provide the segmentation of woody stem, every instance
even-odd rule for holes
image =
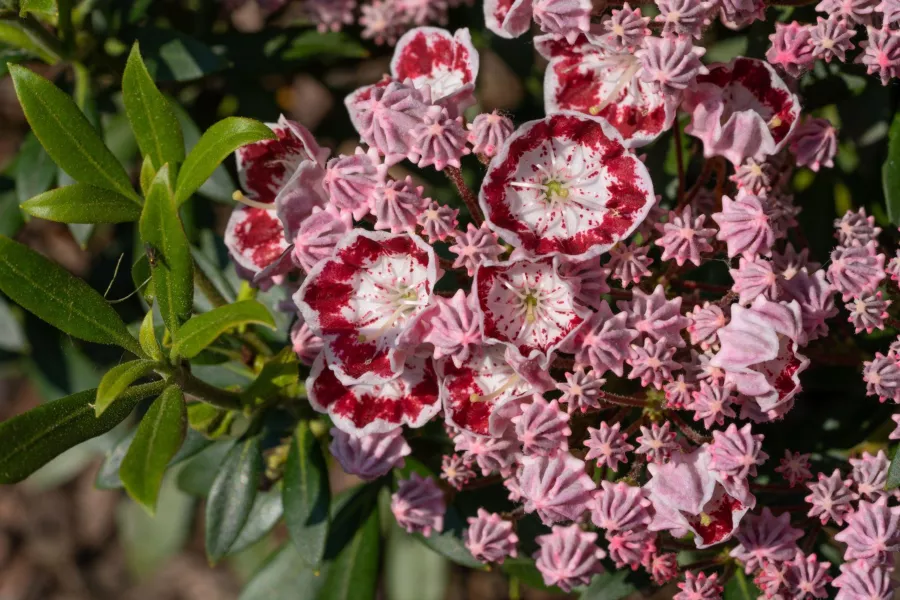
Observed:
[[[459,168],[448,166],[444,170],[447,176],[455,185],[461,198],[463,199],[476,226],[480,227],[484,220],[484,216],[479,205],[476,197],[466,184]]]

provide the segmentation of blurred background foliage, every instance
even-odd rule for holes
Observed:
[[[25,218],[18,204],[40,192],[69,183],[27,128],[6,75],[8,63],[25,63],[70,93],[135,179],[139,173],[138,151],[121,104],[121,76],[129,48],[136,40],[161,89],[177,104],[188,150],[211,123],[234,114],[274,122],[281,113],[309,127],[333,152],[350,152],[359,141],[346,114],[342,98],[355,88],[378,80],[388,69],[391,48],[360,41],[358,29],[321,33],[302,19],[297,1],[267,17],[253,0],[234,6],[214,0],[88,0],[32,1],[0,8],[0,233],[19,238],[83,278],[111,299],[128,322],[143,314],[141,293],[134,293],[143,280],[133,226],[66,226]],[[268,533],[282,511],[279,494],[260,493],[252,512],[257,534],[247,533],[246,548],[212,571],[205,563],[198,509],[223,458],[222,443],[202,451],[167,477],[155,520],[120,493],[102,493],[92,487],[119,489],[115,468],[133,434],[126,425],[59,456],[21,487],[0,489],[0,599],[98,598],[236,598],[244,584],[243,600],[309,597],[325,577],[297,567],[289,544],[274,554],[286,537],[281,529]],[[805,239],[815,260],[826,264],[833,242],[832,219],[849,209],[863,207],[895,238],[900,194],[884,188],[882,168],[889,157],[889,137],[898,102],[897,84],[883,86],[857,66],[820,64],[797,83],[807,113],[829,119],[840,129],[840,147],[834,169],[814,173],[801,169],[794,177],[795,198],[803,209],[794,239]],[[803,376],[805,391],[786,421],[763,426],[772,469],[785,448],[816,452],[819,459],[837,466],[850,450],[885,448],[889,410],[865,395],[854,346],[867,355],[885,346],[894,332],[859,337],[837,320],[834,335],[809,347],[816,367]],[[0,298],[0,420],[61,396],[97,386],[101,372],[121,359],[119,350],[73,340]],[[430,540],[431,551],[384,517],[380,558],[384,596],[396,600],[505,597],[511,593],[506,577],[453,565],[453,535]],[[543,116],[543,61],[534,51],[530,35],[509,41],[485,31],[480,2],[452,10],[447,28],[470,27],[482,60],[475,112],[502,109],[518,123]],[[241,284],[227,260],[221,234],[233,204],[231,196],[237,185],[233,161],[226,163],[183,210],[184,222],[205,271],[230,299],[240,294]],[[738,55],[763,56],[776,20],[814,21],[813,8],[769,8],[766,20],[738,33],[714,26],[705,41],[707,61],[726,61]],[[644,150],[658,192],[670,204],[678,181],[673,136],[666,135]],[[506,502],[498,484],[476,498],[461,494],[447,528],[458,530],[479,505]],[[503,568],[526,599],[546,596],[528,560],[511,560]],[[434,199],[466,210],[450,184],[437,171],[411,171]],[[196,375],[218,385],[247,382],[253,374],[215,363],[196,367]],[[584,598],[621,598],[646,582],[624,582],[625,573],[604,576],[602,590]],[[695,141],[684,135],[685,165],[690,179],[698,175],[703,161]],[[412,443],[440,463],[437,435],[426,428]],[[725,263],[698,270],[697,277],[715,283],[728,282]],[[484,166],[466,156],[463,173],[472,188],[478,187]],[[331,484],[339,491],[354,483],[337,470]],[[284,296],[276,291],[259,295],[273,310]],[[289,318],[282,315],[279,331],[285,336]],[[385,511],[385,494],[376,499]]]

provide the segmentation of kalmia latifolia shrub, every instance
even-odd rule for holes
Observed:
[[[63,222],[138,221],[156,306],[134,338],[100,296],[41,257],[4,237],[0,286],[10,298],[74,337],[122,346],[137,358],[110,371],[99,387],[0,425],[0,444],[25,449],[42,437],[63,435],[70,445],[113,427],[144,398],[154,398],[121,465],[122,484],[134,498],[152,509],[163,473],[190,430],[235,439],[209,491],[206,548],[214,562],[238,546],[257,491],[280,490],[290,540],[303,565],[330,565],[323,584],[331,587],[360,545],[377,557],[379,515],[463,566],[496,569],[530,585],[612,599],[625,571],[632,589],[666,587],[674,600],[734,598],[888,600],[894,596],[894,555],[900,548],[899,466],[891,467],[887,441],[900,439],[900,415],[855,449],[794,445],[818,398],[803,389],[834,365],[849,366],[874,415],[879,403],[900,403],[900,343],[894,309],[900,275],[897,235],[860,207],[834,220],[830,255],[814,257],[798,216],[825,208],[794,203],[795,177],[834,167],[840,135],[830,119],[805,112],[799,81],[812,70],[859,62],[882,85],[900,74],[900,2],[823,0],[811,22],[780,20],[759,54],[714,61],[702,42],[711,27],[758,28],[774,13],[760,0],[660,0],[648,6],[578,0],[485,0],[486,29],[542,56],[544,117],[521,123],[501,111],[479,112],[480,54],[468,29],[438,29],[458,2],[417,0],[305,1],[304,10],[322,31],[362,25],[362,37],[395,46],[387,74],[347,95],[344,108],[360,138],[356,150],[338,155],[289,118],[267,125],[234,118],[215,125],[185,158],[178,124],[134,50],[123,82],[125,105],[145,158],[138,194],[58,89],[21,67],[11,71],[27,116],[48,153],[79,181],[66,190],[93,198],[98,212],[89,217],[68,206],[57,190],[26,202],[26,211]],[[223,240],[245,287],[237,303],[222,297],[193,259],[177,210],[232,151],[241,183]],[[245,361],[257,378],[243,389],[214,387],[191,371],[216,352]],[[276,323],[254,296],[277,290],[291,327],[282,352],[257,327]],[[646,156],[660,139],[672,141],[675,177],[668,192]],[[4,481],[17,481],[52,457],[53,451],[23,459],[24,450],[4,453]],[[366,484],[331,502],[326,474],[331,460]],[[457,197],[435,199],[417,174],[446,175]],[[86,154],[58,135],[47,117],[54,110],[68,119]],[[215,309],[192,315],[193,280]],[[370,596],[377,580],[360,576],[356,584]],[[33,425],[56,419],[57,433]]]

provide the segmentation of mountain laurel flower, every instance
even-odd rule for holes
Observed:
[[[322,351],[324,347],[324,343],[322,339],[311,331],[306,323],[299,320],[292,326],[290,336],[292,348],[302,363],[308,366],[312,365],[317,357]]]
[[[561,347],[561,351],[573,353],[577,364],[590,365],[599,376],[609,370],[619,376],[623,374],[625,361],[629,355],[631,343],[641,334],[635,329],[627,325],[628,314],[623,311],[614,315],[605,299],[598,310],[590,315],[575,331],[572,336]]]
[[[885,490],[890,462],[884,452],[880,450],[876,456],[864,451],[860,458],[853,458],[849,459],[852,469],[850,475],[856,497],[871,500],[875,500],[887,494]]]
[[[787,563],[788,568],[786,578],[788,589],[792,591],[795,598],[825,598],[829,596],[825,586],[833,579],[828,575],[829,562],[820,562],[815,554],[805,555],[798,549],[795,558]]]
[[[851,489],[851,480],[843,478],[839,469],[835,469],[831,475],[826,477],[824,473],[819,473],[817,481],[807,484],[811,493],[805,497],[805,501],[813,507],[806,513],[810,517],[818,517],[823,525],[831,521],[838,525],[842,525],[847,515],[853,512],[852,502],[854,498]]]
[[[336,32],[341,30],[344,25],[351,25],[354,21],[353,12],[357,5],[357,0],[307,0],[302,6],[304,12],[311,21],[316,24],[319,32],[324,33],[328,31]]]
[[[676,348],[670,347],[665,340],[653,341],[645,338],[643,346],[633,345],[627,362],[632,368],[627,379],[639,379],[643,387],[653,386],[660,391],[665,382],[671,379],[673,371],[681,368],[680,364],[673,359]]]
[[[691,383],[686,382],[684,373],[679,375],[664,385],[664,390],[666,402],[666,407],[675,410],[683,410],[692,400],[692,395],[695,386]]]
[[[748,158],[747,160],[735,169],[735,174],[728,178],[734,182],[738,189],[742,190],[751,195],[765,195],[773,186],[776,173],[772,164],[766,161],[758,161],[752,158]]]
[[[621,482],[601,481],[601,488],[597,491],[591,509],[593,523],[598,527],[613,533],[631,530],[644,529],[650,522],[652,517],[650,511],[652,504],[647,497],[644,489]]]
[[[408,335],[403,336],[402,342],[421,343],[431,344],[434,349],[432,356],[436,360],[450,358],[457,367],[461,367],[472,355],[482,343],[481,322],[482,316],[475,295],[467,294],[462,290],[458,290],[451,298],[435,298],[434,303],[419,314],[408,330]]]
[[[660,425],[652,423],[650,427],[641,426],[640,429],[641,434],[636,439],[639,445],[635,452],[640,455],[645,455],[648,462],[659,464],[666,462],[669,458],[679,447],[676,441],[676,433],[670,430],[670,423],[667,421]]]
[[[733,386],[718,382],[708,383],[704,381],[700,383],[699,389],[693,392],[691,402],[684,407],[694,412],[694,421],[703,421],[705,428],[710,429],[714,424],[723,425],[725,417],[732,418],[736,416],[732,407],[734,400],[732,396]]]
[[[373,201],[380,196],[380,192],[385,183],[386,171],[379,158],[377,151],[371,148],[366,151],[359,147],[353,155],[342,155],[328,161],[322,184],[331,204],[343,212],[347,212],[357,221],[370,212]]]
[[[882,299],[882,293],[879,291],[873,295],[863,296],[851,301],[845,305],[849,313],[848,321],[854,325],[855,332],[859,333],[864,330],[868,333],[872,333],[875,329],[884,329],[885,325],[885,321],[889,316],[887,309],[891,301]]]
[[[874,502],[860,501],[856,510],[847,516],[845,528],[834,536],[836,540],[847,545],[844,558],[849,561],[860,559],[865,560],[873,566],[883,564],[889,559],[889,554],[900,550],[900,507],[888,507],[886,497],[882,497]]]
[[[744,304],[750,304],[758,297],[763,296],[769,299],[774,299],[778,297],[779,293],[778,279],[775,273],[771,262],[759,257],[748,259],[742,256],[739,260],[739,269],[730,269],[729,272],[734,282],[732,290],[739,294],[739,303]]]
[[[704,349],[708,348],[717,342],[716,332],[728,323],[728,319],[720,306],[706,302],[701,306],[695,306],[693,310],[686,315],[690,322],[687,328],[690,338],[692,344],[697,345]]]
[[[333,205],[329,204],[324,210],[316,205],[310,215],[301,222],[294,236],[291,257],[294,263],[308,273],[320,262],[330,257],[337,245],[353,228],[351,215],[347,213],[342,213]]]
[[[844,563],[840,566],[841,574],[833,580],[832,587],[839,588],[835,600],[891,600],[894,596],[894,589],[898,586],[891,578],[892,571],[889,567],[873,566],[863,560]]]
[[[869,25],[866,29],[867,39],[858,44],[864,52],[858,56],[855,61],[866,66],[868,74],[879,74],[882,84],[886,86],[891,79],[900,76],[900,34],[895,30],[885,28],[878,29]]]
[[[776,517],[767,506],[759,515],[747,514],[734,535],[739,543],[728,555],[742,562],[746,573],[750,574],[761,569],[768,563],[780,563],[792,560],[797,550],[796,542],[803,536],[803,531],[790,526],[790,512],[782,513]]]
[[[483,6],[486,26],[490,31],[503,38],[515,38],[525,33],[531,25],[532,19],[532,0],[485,0]]]
[[[458,452],[462,452],[464,460],[477,464],[483,475],[487,476],[493,472],[507,472],[517,458],[516,455],[518,444],[513,440],[475,435],[465,431],[460,431],[453,439],[455,448]]]
[[[877,396],[882,403],[889,399],[900,404],[900,364],[898,364],[898,358],[890,353],[886,356],[877,351],[872,361],[864,361],[863,366],[863,379],[866,383],[868,395]]]
[[[604,38],[614,49],[631,52],[640,47],[646,36],[650,35],[651,31],[647,26],[651,18],[642,16],[640,8],[633,9],[626,1],[620,9],[612,9],[609,17],[601,23],[606,33]]]
[[[815,59],[813,52],[810,29],[794,20],[790,23],[776,23],[775,32],[768,37],[772,44],[765,57],[771,64],[779,66],[789,75],[793,77],[798,77],[811,66]]]
[[[875,12],[881,14],[883,18],[883,24],[886,26],[900,21],[900,3],[896,0],[882,0],[875,8]]]
[[[761,448],[764,436],[760,434],[756,435],[752,434],[751,425],[746,423],[740,430],[735,424],[731,424],[725,431],[713,431],[713,441],[709,448],[711,457],[710,468],[717,471],[724,477],[728,477],[738,481],[743,480],[756,475],[756,466],[761,464],[767,460],[768,456]]]
[[[893,430],[889,435],[889,440],[896,440],[900,439],[900,413],[896,413],[890,417],[895,422],[895,426]]]
[[[345,472],[359,477],[365,480],[373,480],[404,464],[404,457],[411,453],[411,449],[403,437],[401,427],[384,433],[378,433],[360,436],[349,434],[337,428],[331,428],[332,441],[329,449]]]
[[[518,539],[513,529],[514,522],[502,519],[498,514],[479,508],[476,517],[470,517],[467,521],[469,526],[464,535],[465,546],[476,560],[487,563],[502,564],[506,557],[516,558]]]
[[[588,438],[583,442],[588,451],[585,457],[585,461],[596,460],[598,467],[605,466],[617,472],[618,462],[627,463],[627,453],[634,450],[634,446],[628,443],[626,435],[620,431],[621,427],[620,422],[610,426],[603,420],[598,428],[587,427]]]
[[[565,37],[569,43],[574,43],[580,33],[587,33],[590,28],[590,20],[592,8],[591,0],[533,0],[533,18],[543,32],[561,35]]]
[[[703,31],[710,23],[710,18],[714,11],[714,3],[703,0],[654,0],[659,12],[654,21],[663,25],[662,34],[666,36],[690,36],[697,39],[702,37]]]
[[[752,259],[756,254],[769,255],[775,240],[775,231],[773,227],[771,209],[766,199],[748,194],[739,194],[734,200],[726,196],[722,196],[722,211],[713,214],[712,218],[721,227],[716,239],[726,242],[729,259],[739,255]]]
[[[413,150],[419,157],[418,166],[422,168],[433,165],[436,170],[440,171],[449,166],[460,168],[460,158],[472,151],[466,146],[467,136],[466,131],[462,124],[462,117],[450,118],[447,109],[437,105],[429,108],[411,135],[411,146]]]
[[[689,37],[678,37],[668,36],[663,38],[653,37],[646,38],[642,47],[637,54],[641,61],[640,77],[643,81],[658,85],[664,94],[678,94],[693,84],[698,75],[707,74],[708,70],[700,60],[707,50],[698,46],[694,46]]]
[[[829,62],[835,58],[842,62],[846,61],[846,52],[854,48],[851,38],[856,34],[855,30],[848,26],[847,21],[837,14],[830,14],[827,19],[818,16],[816,25],[810,28],[810,42],[814,57]]]
[[[816,172],[822,167],[833,168],[833,159],[837,152],[837,131],[827,119],[807,118],[792,134],[790,145],[791,152],[796,156],[798,166],[805,166]]]
[[[654,261],[648,255],[650,245],[639,246],[633,243],[620,243],[610,249],[607,267],[611,270],[612,278],[620,280],[625,288],[633,283],[637,283],[644,277],[650,274],[649,266]]]
[[[718,574],[715,573],[708,576],[702,572],[685,571],[685,581],[678,584],[678,587],[681,591],[673,596],[673,600],[721,600],[721,596],[723,589],[718,580]]]
[[[656,584],[661,586],[677,577],[679,572],[677,557],[676,553],[667,553],[663,554],[653,553],[644,558],[643,565],[649,573]]]
[[[578,525],[573,524],[567,527],[554,526],[551,533],[536,537],[539,549],[535,556],[535,565],[542,575],[545,585],[556,586],[566,592],[579,585],[587,585],[593,576],[603,571],[600,560],[606,556],[605,552],[596,545],[597,533],[583,531]]]
[[[587,511],[595,490],[595,482],[584,472],[584,463],[568,453],[559,453],[554,456],[524,456],[521,461],[521,469],[517,477],[520,490],[524,499],[524,509],[526,513],[536,512],[546,526],[561,521],[575,521]]]
[[[773,470],[781,475],[787,480],[789,487],[795,487],[799,484],[803,483],[812,478],[812,473],[809,468],[810,464],[809,459],[811,454],[802,454],[799,452],[792,452],[789,450],[785,450],[785,455],[780,460],[780,465]]]
[[[404,180],[395,180],[387,182],[381,190],[379,197],[373,201],[372,213],[377,218],[374,226],[376,230],[389,230],[393,233],[397,233],[414,230],[420,214],[425,211],[431,203],[431,199],[423,197],[424,186],[416,186],[413,182],[411,177],[407,176]]]
[[[829,15],[834,15],[842,18],[853,25],[867,25],[871,23],[873,15],[879,0],[823,0],[814,8],[819,12]]]
[[[663,235],[653,242],[664,250],[661,257],[663,261],[674,259],[678,266],[683,266],[688,260],[696,266],[701,266],[701,254],[711,252],[713,249],[708,240],[717,233],[715,229],[703,227],[707,215],[692,216],[692,210],[689,204],[683,210],[681,214],[670,211],[668,222],[655,225],[656,229]]]
[[[849,210],[842,216],[834,221],[835,235],[840,245],[845,246],[852,246],[854,241],[864,245],[872,241],[876,241],[882,229],[876,226],[874,217],[866,214],[865,208],[861,208],[856,212]]]
[[[436,202],[432,202],[427,209],[420,213],[417,218],[417,223],[421,228],[428,241],[433,244],[439,241],[445,241],[455,234],[458,223],[458,218],[459,210],[445,205],[441,205]]]
[[[408,479],[397,481],[398,489],[391,497],[391,510],[398,524],[409,533],[417,532],[429,538],[433,532],[441,532],[443,528],[446,505],[444,495],[432,477],[423,478],[413,471]]]
[[[569,415],[577,411],[583,413],[590,409],[600,408],[600,403],[603,397],[602,388],[606,381],[593,370],[585,371],[583,366],[579,365],[571,372],[564,373],[566,382],[557,384],[557,389],[563,393],[560,402],[566,403]]]
[[[844,300],[865,295],[873,294],[886,275],[884,268],[885,258],[884,253],[878,253],[876,242],[870,242],[864,245],[857,243],[847,246],[836,246],[831,254],[831,262],[828,267],[827,273],[829,282],[841,293]]]
[[[466,232],[459,232],[455,234],[454,244],[450,246],[449,250],[458,256],[453,263],[453,268],[465,268],[469,276],[474,275],[476,268],[480,265],[498,260],[504,249],[498,242],[498,235],[485,225],[476,227],[469,222]]]
[[[690,320],[681,314],[682,297],[678,297],[671,299],[666,298],[664,288],[658,284],[650,295],[641,290],[635,289],[631,302],[621,301],[616,304],[619,309],[626,312],[628,326],[634,328],[639,332],[654,340],[663,341],[672,346],[683,347],[685,343],[681,337],[681,331],[690,324]]]
[[[394,45],[404,30],[401,16],[394,0],[374,0],[370,3],[361,4],[360,11],[359,24],[362,28],[361,38],[373,40],[378,45]]]
[[[476,474],[464,457],[456,454],[442,456],[441,474],[440,477],[456,490],[461,490]]]
[[[514,131],[514,125],[512,121],[495,110],[490,113],[483,113],[476,116],[472,122],[467,125],[469,132],[467,138],[472,147],[472,152],[491,158],[496,155],[499,150]]]
[[[526,455],[531,454],[535,455],[550,456],[568,451],[567,437],[572,433],[568,425],[569,415],[559,409],[558,404],[556,400],[548,402],[541,397],[536,395],[530,404],[526,406],[521,414],[511,419],[516,429],[516,434]]]
[[[839,314],[834,302],[835,289],[827,280],[825,270],[819,270],[814,273],[810,274],[807,268],[803,268],[790,279],[781,282],[782,299],[797,301],[800,307],[802,326],[808,342],[827,335],[829,330],[827,320]]]

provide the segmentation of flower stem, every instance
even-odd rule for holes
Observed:
[[[601,393],[601,398],[608,403],[631,407],[644,408],[648,406],[647,400],[637,397],[617,394],[603,390]]]
[[[681,128],[677,118],[676,118],[673,125],[674,140],[676,155],[678,182],[678,188],[677,192],[678,206],[682,206],[685,196],[685,173],[683,157],[682,141]]]
[[[479,205],[476,197],[466,184],[459,168],[447,166],[444,171],[448,178],[453,182],[457,189],[460,196],[466,204],[472,219],[476,226],[480,227],[484,220],[484,216]]]
[[[195,396],[199,399],[214,406],[227,410],[243,410],[243,404],[240,395],[211,385],[199,379],[190,373],[184,370],[179,370],[175,375],[175,380],[184,392]]]
[[[668,418],[677,426],[686,437],[695,443],[703,445],[702,444],[712,441],[710,437],[702,435],[685,422],[675,411],[668,411],[667,414]]]

